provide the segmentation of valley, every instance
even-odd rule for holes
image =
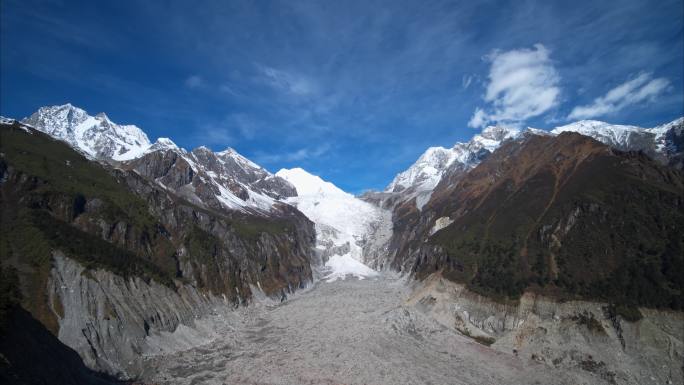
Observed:
[[[385,272],[373,278],[360,280],[351,278],[332,282],[321,282],[281,303],[265,298],[256,299],[249,307],[216,313],[211,324],[218,335],[212,342],[173,354],[153,355],[144,359],[140,380],[145,383],[168,384],[480,384],[666,384],[679,382],[677,362],[671,360],[670,354],[681,354],[682,316],[651,312],[638,328],[623,321],[622,337],[618,337],[610,321],[600,309],[604,305],[593,303],[570,303],[557,308],[542,298],[502,316],[495,303],[473,297],[443,281],[434,280],[422,286],[392,272]],[[497,337],[487,342],[486,332]]]
[[[407,282],[393,274],[384,274],[380,277],[361,280],[351,279],[320,283],[283,303],[275,304],[267,301],[239,311],[220,327],[221,337],[209,344],[176,354],[149,358],[145,363],[146,370],[141,380],[164,384],[414,384],[577,384],[579,378],[560,370],[555,370],[527,357],[521,357],[491,349],[440,324],[406,303],[411,291]],[[591,376],[586,375],[583,383],[592,383]]]

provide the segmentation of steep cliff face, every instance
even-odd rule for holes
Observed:
[[[473,170],[453,180],[443,179],[421,211],[409,204],[398,206],[394,213],[395,233],[392,242],[396,268],[410,271],[420,278],[439,271],[452,280],[466,283],[470,289],[502,300],[518,298],[525,289],[532,289],[562,295],[600,298],[635,305],[681,308],[682,279],[684,262],[681,250],[684,243],[680,230],[684,224],[682,209],[684,201],[683,175],[677,170],[660,165],[642,154],[616,151],[588,137],[572,133],[566,133],[555,137],[534,135],[520,141],[506,143]]]
[[[560,302],[552,298],[529,292],[523,295],[518,303],[503,304],[472,292],[463,285],[447,280],[439,274],[433,274],[423,282],[414,282],[414,291],[407,301],[408,305],[436,320],[444,326],[455,329],[481,343],[508,354],[512,353],[524,359],[531,359],[550,367],[585,373],[592,379],[590,383],[623,384],[664,383],[669,384],[682,383],[684,376],[681,365],[684,355],[684,315],[680,312],[640,308],[630,315],[605,302],[572,301]]]
[[[255,288],[278,299],[308,284],[312,278],[310,264],[315,236],[312,223],[294,208],[276,202],[266,214],[228,210],[194,203],[133,170],[114,169],[86,159],[64,143],[18,124],[0,126],[0,184],[2,211],[1,264],[16,267],[24,296],[22,305],[65,343],[77,351],[90,367],[123,377],[134,375],[139,368],[136,355],[151,352],[160,347],[180,347],[203,341],[206,336],[193,320],[209,315],[212,303],[240,304],[249,301]],[[171,337],[157,341],[154,336],[171,334]]]
[[[124,171],[118,171],[128,187],[146,201],[149,208],[173,239],[181,243],[176,247],[177,273],[198,287],[207,289],[216,294],[225,294],[237,301],[248,299],[252,293],[249,285],[255,285],[269,294],[283,295],[306,285],[311,281],[311,264],[315,236],[313,224],[302,214],[292,207],[281,203],[276,203],[268,216],[251,215],[239,212],[223,212],[219,214],[204,207],[197,206],[154,184],[138,174]]]
[[[58,339],[77,351],[87,366],[112,374],[120,378],[136,378],[142,371],[142,360],[145,356],[168,353],[196,346],[210,341],[216,337],[211,323],[220,322],[221,316],[213,309],[230,309],[225,305],[230,303],[226,297],[210,295],[191,285],[180,285],[172,289],[153,281],[146,282],[138,277],[125,278],[103,269],[88,270],[82,265],[56,251],[53,255],[53,264],[47,286],[51,306],[58,318],[59,328]]]
[[[271,209],[279,204],[278,199],[296,195],[296,189],[284,180],[255,165],[231,149],[216,154],[203,146],[189,152],[170,142],[149,151],[134,160],[116,164],[119,168],[136,172],[151,182],[169,190],[198,206],[221,212],[236,211],[262,216],[272,216]]]

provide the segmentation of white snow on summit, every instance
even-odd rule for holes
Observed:
[[[551,133],[555,135],[564,132],[576,132],[593,138],[605,144],[617,149],[625,151],[643,151],[656,158],[669,156],[677,152],[676,145],[674,142],[674,137],[668,138],[668,133],[672,132],[672,136],[680,136],[684,122],[684,118],[679,118],[674,121],[651,128],[646,128],[637,126],[610,124],[605,122],[592,120],[583,120],[553,129]]]
[[[330,182],[325,181],[318,176],[309,173],[301,168],[295,168],[291,169],[282,169],[274,175],[279,176],[294,185],[299,196],[339,197],[343,197],[347,199],[353,199],[353,195],[345,192]]]
[[[443,171],[456,160],[456,155],[453,150],[442,147],[429,147],[411,167],[396,176],[386,190],[389,191],[399,191],[415,185],[419,185],[426,189],[433,189],[437,184],[441,178]]]
[[[316,225],[317,241],[317,249],[326,250],[331,254],[325,264],[328,270],[325,278],[329,281],[344,279],[348,274],[360,279],[376,276],[377,272],[362,263],[362,245],[372,223],[380,219],[382,209],[361,200],[316,176],[300,168],[282,169],[275,174],[296,186],[298,196],[289,198],[285,201],[294,205]]]
[[[567,125],[561,126],[551,130],[552,134],[557,135],[563,132],[574,132],[591,137],[603,143],[615,148],[623,150],[633,149],[647,149],[646,147],[653,144],[655,134],[641,127],[626,125],[615,125],[600,121],[592,120],[582,120]]]
[[[668,141],[667,137],[667,133],[673,130],[672,134],[675,136],[681,137],[684,129],[684,116],[671,122],[648,129],[648,131],[655,135],[656,147],[658,152],[672,153],[677,152],[677,145],[672,140]]]
[[[480,134],[474,136],[470,141],[463,143],[457,143],[450,149],[442,147],[430,147],[413,165],[403,172],[397,175],[386,189],[387,192],[398,192],[413,187],[419,191],[430,191],[434,189],[441,179],[444,173],[452,164],[457,163],[466,169],[471,168],[478,164],[483,157],[500,146],[505,140],[518,137],[521,133],[518,129],[501,126],[490,126],[483,129]]]
[[[431,192],[437,185],[449,167],[460,167],[465,170],[474,168],[490,153],[497,149],[506,140],[519,138],[525,135],[558,135],[564,132],[574,132],[591,137],[607,145],[620,150],[643,151],[654,157],[662,157],[664,153],[676,153],[678,149],[666,135],[674,129],[676,135],[681,135],[684,118],[680,118],[671,122],[652,128],[624,125],[617,125],[595,120],[584,120],[561,126],[549,131],[529,127],[523,131],[503,126],[490,126],[467,142],[455,144],[452,148],[436,147],[429,147],[411,167],[397,175],[384,191],[389,192],[402,192],[409,198],[416,197],[418,209],[429,200]]]
[[[229,147],[224,150],[219,152],[216,152],[215,155],[222,159],[231,158],[245,170],[252,169],[258,169],[263,170],[263,168],[240,154],[234,149]]]
[[[258,213],[267,215],[281,197],[294,194],[294,187],[243,156],[231,148],[215,153],[203,146],[192,151],[188,151],[178,146],[169,138],[160,138],[152,144],[141,129],[133,125],[120,125],[113,122],[103,113],[92,116],[82,109],[69,104],[43,107],[27,118],[23,119],[22,123],[33,127],[67,143],[75,149],[94,159],[122,162],[129,165],[135,165],[138,160],[159,151],[172,152],[185,161],[193,171],[190,182],[183,186],[170,186],[173,182],[160,177],[154,180],[161,186],[174,189],[181,194],[194,194],[195,201],[210,205],[212,200],[217,201],[224,209]]]
[[[88,115],[85,111],[70,104],[56,106],[42,107],[28,118],[23,119],[22,123],[27,124],[56,138],[66,141],[73,147],[77,148],[93,158],[110,159],[119,161],[132,159],[140,156],[151,145],[147,136],[141,129],[134,125],[120,125],[113,122],[104,113],[100,113],[95,116]]]

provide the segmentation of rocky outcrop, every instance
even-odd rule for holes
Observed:
[[[261,193],[272,197],[278,199],[296,196],[298,191],[289,183],[283,179],[272,174],[241,155],[236,150],[229,148],[215,153],[205,147],[200,147],[193,150],[192,154],[199,164],[201,164],[207,172],[215,174],[220,180],[220,182],[230,184],[244,184]]]
[[[624,316],[613,313],[608,303],[581,301],[559,302],[551,298],[527,292],[516,302],[500,303],[467,290],[464,285],[456,284],[445,279],[437,273],[422,281],[414,283],[414,291],[407,301],[408,305],[433,318],[445,326],[457,330],[479,342],[498,350],[538,361],[552,367],[589,372],[595,383],[618,384],[638,384],[651,383],[674,384],[682,383],[684,376],[681,364],[684,357],[684,315],[680,312],[640,308],[641,319],[628,321]]]

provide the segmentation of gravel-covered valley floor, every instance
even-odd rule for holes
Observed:
[[[409,292],[404,280],[383,276],[377,279],[365,280],[348,279],[331,282],[320,282],[313,288],[277,305],[258,304],[235,312],[230,321],[221,324],[219,332],[222,337],[208,345],[179,353],[148,358],[145,364],[146,370],[143,381],[152,384],[533,384],[556,384],[575,383],[567,374],[531,360],[491,349],[438,324],[414,309],[403,305]]]

